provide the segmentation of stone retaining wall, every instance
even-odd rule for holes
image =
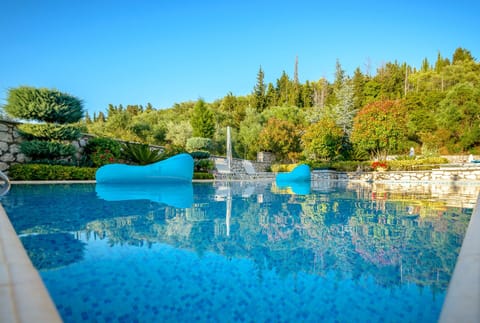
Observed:
[[[312,181],[318,181],[334,180],[341,181],[352,181],[375,182],[443,182],[447,183],[480,181],[480,166],[474,165],[470,166],[448,167],[426,171],[397,171],[375,172],[339,172],[328,170],[316,170],[312,172]]]
[[[7,171],[11,164],[18,163],[22,163],[26,161],[26,156],[20,152],[20,144],[22,140],[17,130],[18,123],[0,120],[0,171]]]
[[[23,140],[17,130],[17,126],[21,123],[10,121],[0,120],[0,171],[5,171],[8,175],[8,170],[12,164],[24,163],[30,159],[20,152],[20,145]],[[94,136],[84,134],[80,139],[70,142],[77,150],[75,157],[79,160],[83,153],[84,148],[89,139]]]

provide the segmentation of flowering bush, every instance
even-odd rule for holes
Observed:
[[[376,171],[377,170],[386,170],[388,166],[386,162],[384,161],[374,161],[371,165],[372,169]]]
[[[94,165],[95,166],[99,167],[108,164],[112,163],[115,161],[115,157],[112,152],[108,149],[106,149],[98,148],[95,152],[91,154],[91,159]]]

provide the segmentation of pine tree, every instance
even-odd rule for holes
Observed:
[[[145,107],[145,112],[150,112],[154,110],[154,109],[151,103],[149,102],[148,101],[146,108]]]
[[[275,89],[272,83],[269,83],[267,87],[266,98],[266,106],[267,108],[278,105],[277,104],[277,94]]]
[[[103,112],[99,112],[98,116],[96,117],[95,122],[102,122],[102,123],[106,122],[106,118]]]
[[[261,113],[266,107],[266,100],[265,96],[266,92],[266,89],[264,81],[264,73],[261,67],[260,66],[257,76],[257,83],[254,88],[253,99],[253,105],[255,108],[257,112]]]
[[[288,103],[290,84],[291,82],[288,76],[285,71],[283,71],[281,77],[277,80],[276,84],[277,98],[277,105],[282,106],[280,105],[284,105]]]
[[[190,121],[193,131],[193,137],[212,138],[215,132],[215,125],[213,112],[209,109],[203,99],[199,99],[195,105],[192,116]]]
[[[429,62],[427,58],[424,58],[422,62],[421,71],[424,72],[428,72],[431,68]]]
[[[454,64],[458,64],[462,62],[463,61],[474,61],[474,59],[470,51],[460,47],[456,49],[453,55],[452,62]]]
[[[85,113],[85,122],[86,124],[90,124],[92,123],[92,119],[91,119],[89,114],[88,111]]]

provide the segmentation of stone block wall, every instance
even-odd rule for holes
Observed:
[[[18,123],[9,121],[0,120],[0,171],[7,171],[10,165],[17,163],[22,163],[27,160],[26,156],[20,152],[20,144],[22,139],[17,130]]]
[[[383,182],[413,182],[417,183],[436,182],[446,183],[465,182],[475,182],[480,181],[480,165],[464,165],[466,166],[452,167],[446,167],[425,171],[397,171],[375,172],[339,172],[328,170],[317,170],[312,172],[312,181],[328,181],[332,180],[341,181]]]
[[[6,172],[8,175],[8,170],[12,164],[24,163],[30,159],[20,152],[20,145],[23,140],[17,130],[17,126],[21,123],[5,120],[0,120],[0,171]],[[76,156],[77,160],[81,158],[86,144],[87,144],[89,138],[94,137],[90,135],[84,135],[79,139],[71,142],[71,144],[77,148]]]

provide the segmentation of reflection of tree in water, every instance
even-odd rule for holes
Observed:
[[[443,213],[441,217],[437,216],[429,217],[412,216],[407,212],[409,202],[385,202],[385,213],[377,213],[365,208],[359,208],[354,216],[349,220],[352,234],[352,242],[357,253],[368,262],[380,269],[384,267],[395,267],[398,271],[397,275],[401,281],[407,281],[424,286],[430,286],[444,290],[447,286],[448,280],[452,273],[465,231],[470,217],[465,214],[458,219],[458,209]]]
[[[43,234],[24,236],[20,238],[34,266],[39,270],[53,269],[56,268],[69,265],[82,260],[84,256],[85,243],[78,240],[71,234],[67,233],[53,233],[49,234]]]

